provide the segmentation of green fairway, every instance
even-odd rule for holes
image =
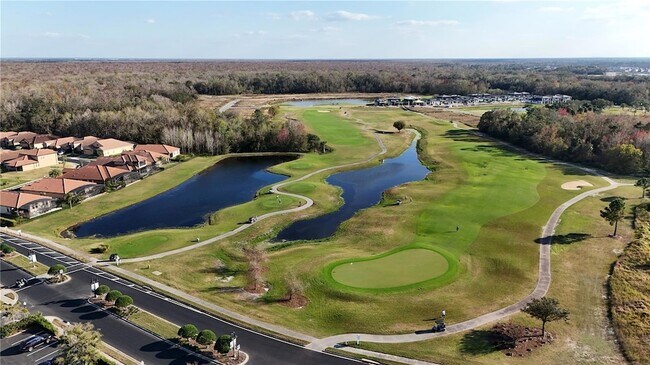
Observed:
[[[440,254],[434,251],[426,249],[408,249],[369,259],[343,263],[336,266],[330,271],[333,279],[344,285],[359,288],[371,288],[376,289],[402,287],[435,278],[445,273],[449,266],[447,260]]]

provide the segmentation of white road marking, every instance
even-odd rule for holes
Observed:
[[[30,338],[28,337],[26,338],[25,338],[16,342],[12,343],[10,346],[12,347],[24,341],[28,338]],[[35,334],[36,335],[40,335],[46,332],[44,331],[42,331]]]
[[[35,360],[35,363],[39,363],[40,361],[50,357],[51,356],[60,352],[59,348],[58,350],[57,348],[56,350],[40,358]]]

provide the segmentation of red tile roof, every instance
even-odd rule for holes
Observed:
[[[111,138],[107,138],[109,139],[100,139],[96,141],[96,143],[100,148],[111,149],[129,146],[132,147],[133,143],[123,141]]]
[[[65,178],[79,180],[87,180],[99,182],[104,182],[110,179],[118,177],[129,172],[126,170],[108,166],[94,165],[88,165],[63,174],[61,178]]]
[[[32,164],[36,164],[39,162],[35,160],[26,155],[22,155],[14,159],[8,160],[3,162],[4,165],[9,167],[13,167],[13,168]]]
[[[40,200],[52,200],[52,198],[34,194],[20,192],[8,191],[0,191],[0,205],[6,207],[17,209],[22,207],[30,203]]]
[[[2,162],[14,159],[19,157],[20,155],[18,151],[8,150],[0,150],[0,162]]]
[[[79,188],[98,185],[95,183],[77,180],[62,178],[45,178],[29,184],[20,188],[19,190],[34,193],[47,193],[66,194]]]
[[[173,153],[174,152],[180,152],[180,148],[168,145],[162,144],[144,144],[140,145],[137,145],[135,148],[136,151],[151,151],[156,152],[162,154],[169,155]]]
[[[24,150],[21,150],[17,151],[20,155],[33,156],[39,156],[56,154],[56,152],[52,150],[48,149],[28,149]]]

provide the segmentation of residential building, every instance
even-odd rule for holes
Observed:
[[[71,152],[73,148],[73,142],[77,139],[74,137],[65,137],[52,140],[44,142],[46,148],[52,149],[61,153]]]
[[[143,144],[135,146],[135,151],[148,151],[155,152],[159,154],[167,155],[170,159],[175,157],[180,154],[180,148],[164,144]]]
[[[100,139],[99,138],[92,136],[86,136],[84,137],[75,139],[72,143],[72,152],[80,154],[83,154],[85,150],[89,150],[92,152],[89,154],[94,154],[94,150],[89,149],[91,145],[98,141]]]
[[[64,172],[61,177],[67,179],[71,179],[92,182],[99,184],[105,184],[108,182],[119,182],[130,171],[123,169],[121,169],[109,166],[93,165],[87,165],[83,167],[69,171]]]
[[[48,143],[50,143],[60,137],[54,135],[48,134],[38,134],[33,136],[24,138],[18,141],[22,149],[39,149],[46,148]]]
[[[33,149],[27,150],[9,151],[3,150],[1,156],[3,169],[10,171],[26,171],[44,167],[53,166],[58,165],[58,158],[55,151],[47,149]]]
[[[6,135],[0,141],[0,147],[5,148],[15,148],[20,145],[22,140],[31,138],[35,137],[38,133],[30,132],[18,132],[18,133]]]
[[[7,216],[14,217],[18,216],[28,218],[32,218],[46,213],[57,207],[56,201],[49,196],[45,196],[22,192],[8,191],[0,191],[0,214]]]
[[[103,186],[96,183],[78,180],[63,178],[44,178],[24,186],[19,189],[20,191],[32,194],[47,196],[57,199],[63,199],[66,194],[74,194],[84,198],[96,195],[104,191]]]
[[[84,154],[90,155],[105,156],[109,156],[118,155],[124,152],[128,151],[132,151],[134,147],[133,143],[123,141],[111,138],[106,139],[99,139],[95,142],[87,147],[83,149]]]

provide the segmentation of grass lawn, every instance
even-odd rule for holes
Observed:
[[[599,210],[606,206],[608,197],[618,196],[626,198],[628,209],[639,203],[639,188],[623,187],[598,196],[588,198],[569,208],[562,217],[556,233],[557,238],[552,248],[552,282],[548,296],[558,299],[561,305],[570,311],[569,322],[553,322],[547,325],[547,330],[553,334],[555,341],[552,345],[537,349],[527,359],[509,358],[493,348],[485,340],[485,335],[490,326],[471,331],[434,340],[397,345],[362,343],[363,348],[381,351],[446,364],[491,364],[495,363],[516,364],[523,362],[543,365],[566,364],[620,364],[624,362],[612,338],[611,329],[607,316],[606,289],[607,276],[618,253],[633,236],[629,220],[619,225],[620,238],[614,239],[608,236],[613,228],[599,216]],[[531,326],[540,326],[539,322],[522,313],[511,317],[515,322]]]
[[[45,167],[23,172],[18,171],[4,172],[0,173],[0,189],[4,189],[38,179],[48,177],[48,173],[53,169],[58,169],[60,172],[63,167],[63,163],[52,166]]]
[[[142,310],[141,310],[129,316],[128,321],[136,324],[146,329],[155,333],[161,337],[168,339],[173,339],[178,337],[177,333],[178,333],[179,326],[172,323],[150,313]]]
[[[35,264],[31,263],[27,257],[17,252],[13,252],[10,256],[5,256],[1,259],[21,268],[26,271],[35,276],[46,274],[50,268],[39,262]]]
[[[442,275],[448,271],[449,264],[446,258],[434,250],[413,248],[399,251],[363,260],[356,260],[336,264],[329,272],[333,280],[344,285],[356,288],[380,289],[401,287],[422,282]]]
[[[303,118],[311,131],[325,117],[334,117],[356,123],[362,135],[371,129],[390,130],[394,120],[402,120],[427,131],[426,155],[437,161],[438,170],[425,180],[390,189],[386,195],[403,197],[410,203],[399,206],[376,206],[360,212],[342,225],[338,233],[330,239],[316,243],[303,243],[275,249],[263,240],[288,221],[313,214],[314,210],[290,216],[262,222],[256,232],[248,231],[218,243],[191,251],[182,257],[166,258],[148,263],[125,265],[130,269],[216,303],[261,319],[320,336],[353,331],[380,333],[404,333],[430,327],[429,319],[443,308],[447,309],[447,321],[458,322],[508,305],[529,293],[537,279],[538,247],[536,242],[547,219],[557,206],[581,192],[563,190],[560,186],[567,181],[587,180],[597,187],[606,185],[603,180],[562,165],[556,165],[517,154],[465,132],[454,129],[448,121],[437,121],[422,115],[395,109],[359,108],[349,107],[334,113],[315,113],[283,108],[280,112]],[[414,248],[432,250],[444,254],[455,271],[421,284],[380,293],[334,285],[327,275],[328,266],[351,260],[371,259],[397,250]],[[224,287],[243,286],[247,283],[247,265],[240,248],[257,242],[270,247],[267,271],[264,275],[271,288],[261,301],[252,301],[237,293],[223,292]],[[317,208],[325,210],[338,205],[337,190],[324,184],[325,173],[296,184],[296,189],[315,199]],[[292,275],[301,281],[310,304],[300,309],[289,309],[283,304]],[[404,149],[409,143],[403,133],[382,135],[393,153]],[[357,146],[337,145],[331,155],[310,155],[304,162],[319,164],[318,158],[332,158],[333,154],[351,151]],[[322,140],[336,141],[341,129],[331,128],[332,135],[321,135]],[[227,284],[222,281],[227,276],[233,276]],[[161,271],[163,275],[153,275],[152,271]],[[348,137],[339,140],[352,143]]]

